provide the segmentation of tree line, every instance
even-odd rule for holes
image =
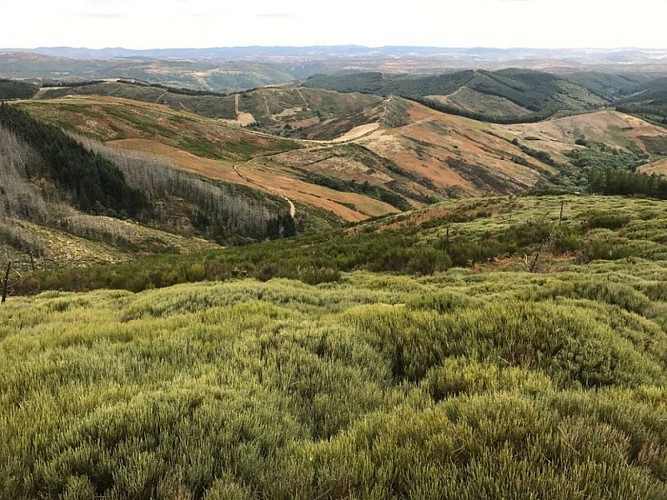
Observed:
[[[22,110],[4,103],[0,103],[0,125],[8,129],[34,149],[43,161],[36,164],[26,172],[28,178],[40,176],[45,176],[70,195],[74,206],[84,212],[93,214],[120,215],[136,217],[144,210],[149,208],[147,200],[143,194],[126,183],[123,173],[109,160],[100,155],[87,150],[80,142],[74,139],[55,126],[38,121]]]
[[[662,199],[667,199],[667,178],[654,173],[650,175],[638,172],[633,172],[621,169],[595,169],[590,172],[588,178],[588,188],[591,193],[610,195],[642,195]]]

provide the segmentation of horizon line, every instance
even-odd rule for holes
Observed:
[[[565,47],[521,46],[511,46],[507,47],[478,45],[474,46],[404,45],[387,44],[383,45],[365,45],[353,44],[321,44],[299,45],[281,45],[271,44],[206,46],[202,47],[186,46],[136,48],[121,46],[90,47],[86,46],[54,45],[42,45],[34,47],[0,47],[0,51],[32,51],[44,49],[64,49],[97,51],[112,50],[142,51],[175,50],[206,50],[229,49],[251,49],[255,48],[274,49],[296,49],[319,48],[342,48],[346,47],[376,50],[378,49],[399,48],[462,50],[472,50],[476,49],[491,50],[604,50],[612,51],[617,50],[667,50],[667,47],[624,46],[602,47],[587,46]]]

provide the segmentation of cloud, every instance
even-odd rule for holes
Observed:
[[[80,14],[81,17],[89,18],[92,19],[111,20],[125,19],[129,17],[125,14],[106,12],[85,12]]]
[[[281,13],[277,12],[279,13],[260,13],[255,16],[259,18],[280,19],[285,19],[294,18],[298,17],[294,14],[290,13]]]

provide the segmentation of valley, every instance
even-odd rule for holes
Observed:
[[[467,67],[456,50],[377,48],[373,52],[352,46],[323,53],[321,48],[228,49],[147,51],[58,49],[0,57],[0,78],[9,66],[15,78],[0,80],[0,260],[5,275],[0,276],[0,498],[329,499],[477,498],[626,499],[667,498],[667,136],[661,51],[560,51],[561,60],[544,50],[469,50]]]

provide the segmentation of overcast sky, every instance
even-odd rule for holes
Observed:
[[[401,45],[456,47],[537,47],[554,48],[577,47],[667,47],[667,0],[433,0],[389,1],[339,0],[327,2],[312,0],[252,0],[228,2],[207,0],[0,0],[0,47],[68,46],[97,48],[122,46],[128,48],[214,47],[254,45],[318,45],[357,44],[370,46]]]

